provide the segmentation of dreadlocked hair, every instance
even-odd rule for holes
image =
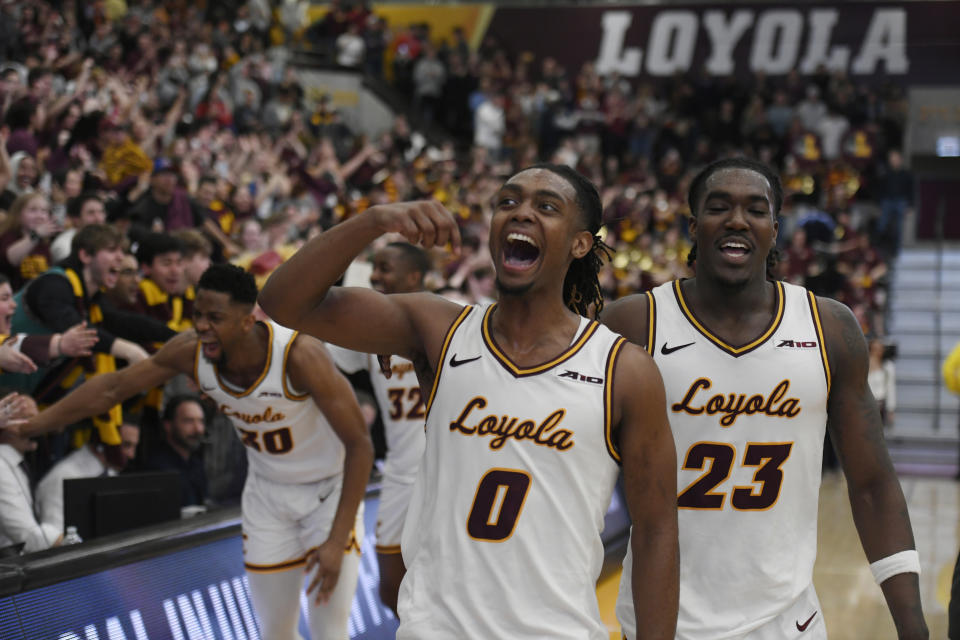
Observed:
[[[688,203],[692,217],[697,217],[706,183],[710,176],[721,170],[728,169],[743,169],[756,172],[765,178],[770,186],[773,198],[773,209],[772,214],[775,218],[779,213],[784,199],[783,187],[778,173],[772,168],[766,164],[743,156],[737,156],[714,161],[702,169],[692,180],[688,192]],[[767,277],[774,280],[776,268],[782,258],[780,251],[775,245],[767,255],[766,260]],[[697,246],[695,240],[687,256],[687,265],[693,269],[696,260]]]
[[[563,287],[563,298],[566,305],[579,315],[588,316],[592,308],[595,317],[603,309],[603,295],[599,280],[599,272],[605,259],[610,260],[612,253],[610,247],[606,245],[598,235],[602,222],[603,207],[597,187],[587,178],[567,165],[545,163],[539,163],[523,170],[540,169],[549,171],[565,179],[575,190],[577,206],[583,218],[586,228],[593,236],[593,245],[586,255],[572,262],[566,274]]]
[[[564,299],[567,306],[576,313],[585,316],[589,315],[591,304],[593,307],[594,317],[598,316],[603,307],[604,302],[598,275],[604,261],[612,259],[612,250],[598,235],[594,234],[592,248],[584,257],[573,261],[567,272],[564,283]]]

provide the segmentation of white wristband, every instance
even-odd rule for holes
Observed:
[[[903,573],[915,573],[919,575],[921,572],[918,552],[912,549],[895,553],[870,564],[870,568],[877,584],[881,584],[886,580],[896,575]]]

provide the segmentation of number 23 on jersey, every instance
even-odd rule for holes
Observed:
[[[724,508],[727,492],[716,489],[729,478],[736,458],[736,449],[732,444],[720,442],[697,442],[689,448],[682,469],[705,471],[697,480],[687,486],[678,496],[678,508],[718,510]],[[737,510],[765,510],[771,508],[779,497],[783,479],[781,467],[789,457],[793,443],[748,443],[745,449],[742,465],[746,467],[757,467],[753,477],[753,485],[735,486],[730,493],[732,507]]]

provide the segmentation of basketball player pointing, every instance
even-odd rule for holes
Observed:
[[[885,446],[877,407],[866,381],[868,358],[862,331],[852,313],[842,303],[814,296],[803,288],[767,279],[767,256],[775,244],[782,193],[778,176],[763,164],[736,157],[711,164],[692,180],[689,198],[697,277],[663,285],[646,294],[626,297],[604,310],[603,322],[649,350],[662,372],[678,460],[678,498],[681,557],[680,606],[676,637],[686,640],[747,638],[754,640],[826,638],[826,628],[812,581],[817,542],[817,516],[824,432],[828,428],[844,468],[856,527],[875,576],[882,589],[901,638],[927,638],[918,591],[919,565],[905,502]],[[643,616],[634,615],[628,554],[617,609],[626,637],[632,640],[646,628]]]
[[[426,444],[400,545],[407,570],[399,594],[400,639],[463,638],[608,638],[594,592],[604,553],[599,533],[622,461],[633,530],[635,606],[648,638],[673,638],[677,608],[676,469],[659,374],[643,351],[581,315],[597,297],[596,274],[599,258],[594,236],[600,225],[601,203],[593,184],[567,167],[545,165],[518,172],[503,185],[497,196],[489,239],[501,297],[496,305],[463,308],[437,296],[421,293],[391,295],[332,286],[351,261],[383,232],[398,232],[428,248],[460,240],[452,216],[435,201],[377,206],[315,238],[273,274],[261,294],[261,306],[279,321],[355,351],[398,355],[412,361],[425,388],[431,390],[426,409]]]
[[[248,451],[249,471],[242,497],[244,557],[254,608],[259,617],[262,638],[292,640],[298,637],[299,600],[307,557],[316,566],[323,603],[311,605],[309,621],[312,638],[346,638],[348,618],[358,575],[362,517],[358,512],[372,464],[373,450],[357,402],[347,380],[335,369],[321,342],[270,322],[256,322],[253,313],[257,292],[253,276],[230,264],[210,267],[199,280],[194,315],[194,330],[174,336],[155,355],[120,372],[96,376],[23,426],[21,432],[35,436],[99,413],[133,395],[163,384],[178,373],[191,374],[204,392],[219,403],[220,411],[231,419]]]

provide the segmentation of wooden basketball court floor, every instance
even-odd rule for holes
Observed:
[[[880,589],[875,583],[862,550],[853,522],[844,477],[838,472],[828,472],[823,477],[819,504],[818,555],[814,572],[814,580],[831,640],[896,640],[895,629]],[[960,482],[952,478],[901,475],[900,480],[907,502],[921,563],[920,585],[922,602],[931,640],[945,640],[947,636],[947,611],[952,573],[960,546]],[[610,639],[621,638],[614,611],[619,575],[617,571],[598,584],[598,596],[603,616],[611,632]]]

